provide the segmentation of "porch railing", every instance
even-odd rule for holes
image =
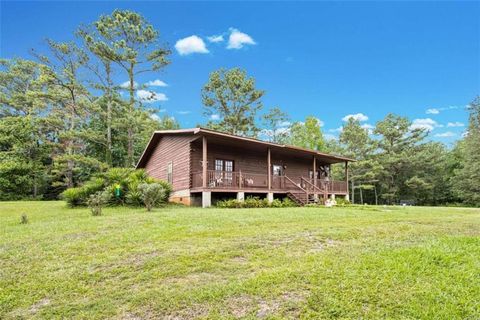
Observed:
[[[346,194],[348,191],[347,181],[338,181],[323,179],[317,179],[317,184],[316,182],[317,187],[323,190],[326,190],[326,193],[339,193]]]
[[[207,188],[222,189],[264,189],[268,188],[268,175],[244,172],[233,172],[225,171],[207,170]],[[202,172],[196,172],[192,174],[192,187],[194,188],[203,186]]]
[[[207,170],[207,180],[206,187],[212,189],[230,189],[234,190],[249,189],[268,189],[268,175],[238,171],[234,172],[225,171]],[[319,192],[336,193],[347,193],[347,185],[345,181],[335,181],[323,179],[317,179],[316,187],[313,186],[313,179],[308,179],[301,177],[272,176],[271,177],[271,189],[276,190],[287,190],[294,189],[298,187],[305,188],[311,193]],[[202,171],[191,173],[191,188],[198,188],[203,186]]]

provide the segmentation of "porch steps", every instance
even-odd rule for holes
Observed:
[[[307,194],[302,192],[293,192],[291,191],[287,193],[287,195],[290,199],[296,203],[301,206],[303,206],[307,204],[311,204],[316,203],[315,200],[314,196],[313,194],[309,194],[307,197]]]

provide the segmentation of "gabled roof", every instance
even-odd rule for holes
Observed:
[[[203,136],[201,135],[220,137],[218,138],[232,139],[238,141],[243,141],[247,143],[251,143],[268,147],[290,151],[312,154],[331,161],[332,163],[345,162],[353,162],[357,160],[341,156],[328,154],[314,150],[288,145],[269,142],[253,138],[239,136],[199,127],[195,128],[172,130],[165,130],[155,131],[152,136],[137,164],[137,168],[144,167],[148,158],[153,151],[161,136],[166,135],[178,135],[183,134],[195,136]]]

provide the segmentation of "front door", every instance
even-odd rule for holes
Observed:
[[[225,187],[232,186],[233,184],[233,180],[234,162],[233,160],[217,159],[215,161],[215,170],[216,184],[219,186]]]
[[[274,164],[272,166],[272,187],[275,189],[282,189],[284,185],[284,168],[282,165]]]

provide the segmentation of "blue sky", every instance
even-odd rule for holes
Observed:
[[[146,75],[140,82],[161,80],[169,86],[150,87],[158,93],[159,101],[151,105],[174,117],[185,127],[191,127],[203,121],[200,91],[210,72],[221,67],[241,67],[257,79],[257,87],[267,91],[263,101],[266,108],[277,106],[288,112],[294,120],[301,120],[308,115],[314,115],[324,122],[323,131],[329,135],[337,135],[346,115],[357,115],[365,126],[373,125],[390,112],[409,117],[418,126],[429,128],[431,138],[449,144],[460,137],[467,123],[467,113],[464,108],[480,91],[480,2],[245,2],[43,2],[9,2],[1,1],[0,54],[2,58],[29,57],[28,49],[41,47],[43,39],[47,37],[60,41],[71,40],[73,31],[81,24],[93,22],[101,14],[107,14],[116,8],[130,9],[140,12],[161,32],[161,39],[172,48],[172,64],[160,73]],[[211,42],[208,37],[222,35],[224,41]],[[120,84],[127,78],[119,75],[117,80]]]

